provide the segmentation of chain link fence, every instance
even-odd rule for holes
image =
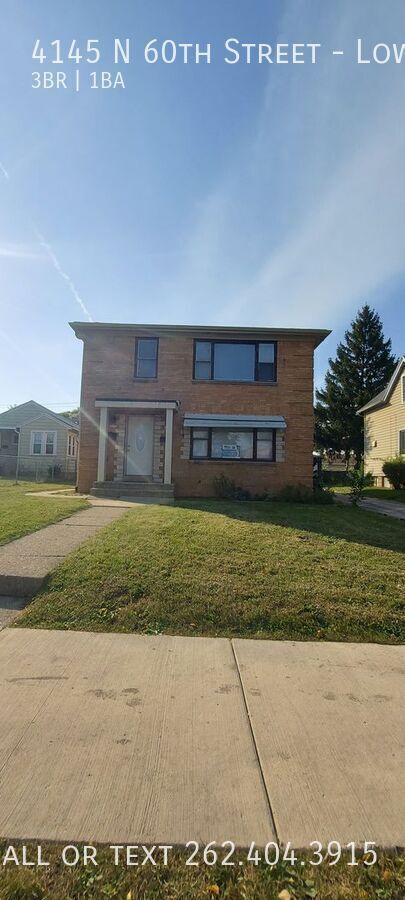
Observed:
[[[35,456],[8,455],[0,453],[0,479],[29,480],[37,482],[70,482],[75,483],[77,471],[77,460],[74,458],[68,458],[63,461],[56,462],[48,457],[44,456],[33,457]]]

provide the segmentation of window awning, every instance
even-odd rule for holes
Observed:
[[[284,417],[280,416],[263,416],[241,415],[205,414],[185,413],[184,418],[184,426],[195,428],[222,428],[239,429],[243,428],[250,429],[286,429],[286,423]]]

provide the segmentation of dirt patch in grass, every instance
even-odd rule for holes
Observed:
[[[317,507],[275,503],[229,503],[217,501],[189,502],[170,507],[139,506],[70,555],[50,577],[47,587],[19,618],[17,625],[61,629],[255,637],[260,638],[399,642],[405,637],[405,529],[402,523],[349,507]]]

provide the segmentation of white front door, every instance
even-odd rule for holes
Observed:
[[[151,478],[153,469],[153,416],[128,416],[126,460],[126,474],[143,477],[147,480]]]

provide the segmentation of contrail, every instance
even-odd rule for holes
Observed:
[[[92,317],[69,275],[63,270],[52,248],[45,240],[41,233],[34,228],[34,233],[40,245],[44,250],[52,263],[56,271],[67,284],[74,298],[90,322],[93,321]]]
[[[85,304],[78,292],[71,278],[63,269],[50,244],[47,243],[45,239],[37,229],[34,226],[32,229],[35,236],[40,245],[50,260],[56,271],[65,282],[76,301],[89,321],[93,321],[92,317]],[[10,176],[7,170],[0,161],[0,170],[6,180],[10,181]]]

